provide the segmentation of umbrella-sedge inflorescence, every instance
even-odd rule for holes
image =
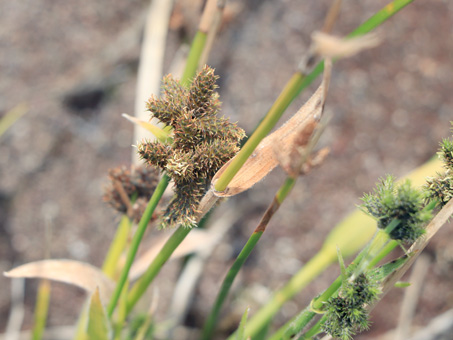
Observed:
[[[152,115],[168,126],[172,126],[171,142],[167,144],[157,141],[144,141],[138,145],[138,151],[142,159],[146,161],[149,165],[159,167],[175,182],[175,194],[168,206],[162,220],[162,227],[173,226],[180,224],[187,227],[194,225],[199,202],[206,191],[211,179],[220,167],[237,153],[239,149],[238,143],[245,135],[244,131],[223,117],[217,117],[220,107],[218,95],[215,91],[217,78],[213,69],[205,66],[196,77],[188,89],[170,75],[163,78],[162,98],[151,97],[147,106]]]

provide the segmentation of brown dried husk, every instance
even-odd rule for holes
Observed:
[[[265,177],[279,164],[279,160],[290,159],[292,153],[299,139],[302,132],[320,120],[322,113],[330,80],[331,68],[331,62],[326,60],[323,80],[317,90],[312,96],[299,110],[296,114],[277,130],[262,140],[258,146],[223,192],[214,191],[215,183],[232,161],[227,162],[216,174],[212,179],[211,189],[217,197],[228,197],[236,195],[250,188]]]

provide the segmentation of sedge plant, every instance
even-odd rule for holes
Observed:
[[[133,174],[116,173],[112,175],[115,197],[110,197],[124,215],[103,267],[106,276],[117,282],[104,313],[98,292],[92,296],[89,312],[85,315],[88,333],[105,339],[112,332],[115,339],[122,339],[122,330],[132,310],[174,251],[200,219],[198,208],[205,194],[210,190],[211,180],[221,166],[238,154],[213,185],[215,192],[223,192],[265,136],[270,132],[289,105],[323,70],[324,63],[319,63],[309,74],[299,69],[290,79],[262,122],[243,147],[239,151],[239,142],[245,135],[241,129],[218,115],[220,107],[214,70],[206,66],[200,69],[198,63],[206,43],[206,32],[200,30],[194,40],[185,71],[180,81],[168,75],[163,82],[163,96],[159,98],[152,97],[148,103],[150,113],[167,126],[158,132],[160,140],[152,142],[144,141],[138,145],[139,155],[149,165],[159,169],[162,174],[159,181],[154,177],[152,186],[143,199],[137,185],[129,192],[128,182]],[[434,212],[447,204],[452,196],[452,142],[444,139],[440,152],[446,168],[445,172],[429,179],[423,193],[406,182],[397,185],[392,177],[382,179],[373,193],[364,196],[362,210],[376,219],[378,231],[349,267],[344,266],[343,256],[353,255],[368,239],[370,228],[363,233],[364,237],[351,246],[349,240],[342,241],[332,235],[327,239],[321,255],[317,255],[276,294],[273,299],[248,321],[248,311],[244,314],[237,333],[232,335],[231,339],[252,337],[262,333],[285,302],[290,299],[332,263],[335,258],[339,260],[342,274],[333,284],[287,324],[271,336],[272,339],[296,337],[307,340],[323,331],[339,339],[349,339],[358,332],[368,327],[368,307],[380,299],[381,283],[396,268],[395,264],[378,267],[379,262],[397,246],[412,243],[422,237],[424,228]],[[166,188],[172,180],[174,184],[174,196],[159,220],[160,228],[177,228],[140,279],[129,287],[128,275],[139,246]],[[258,242],[272,216],[290,193],[299,174],[289,174],[257,228],[237,258],[226,279],[206,326],[203,339],[211,339],[219,313],[235,277]],[[389,4],[348,36],[353,37],[371,31],[413,1],[397,0]],[[138,332],[129,332],[128,338],[142,339],[151,333],[151,318],[146,318]],[[132,232],[132,223],[138,221],[138,227],[129,244],[127,240]],[[126,252],[125,263],[119,268],[120,256]],[[318,320],[311,328],[306,327],[318,315]],[[36,339],[41,337],[42,329],[38,329]],[[134,210],[141,199],[141,210]]]

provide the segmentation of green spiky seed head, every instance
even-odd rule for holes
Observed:
[[[438,153],[439,157],[441,158],[444,163],[444,167],[449,170],[453,170],[453,140],[449,139],[443,139],[441,143],[440,144],[440,149]]]
[[[346,281],[341,288],[338,296],[330,298],[326,303],[325,307],[326,313],[326,320],[321,329],[333,337],[345,340],[352,339],[354,335],[358,332],[368,329],[369,325],[369,316],[365,306],[375,301],[380,293],[377,282],[367,278],[365,274],[361,274],[352,282]]]
[[[143,141],[138,147],[139,156],[149,164],[158,167],[171,177],[175,184],[175,195],[168,206],[163,218],[162,227],[173,226],[180,224],[190,228],[195,222],[198,204],[206,191],[211,180],[219,168],[236,154],[239,150],[239,142],[245,135],[243,130],[223,117],[218,116],[220,105],[218,95],[215,91],[217,77],[212,68],[205,66],[195,78],[189,89],[170,76],[166,76],[163,81],[161,98],[151,97],[147,105],[148,109],[153,117],[172,127],[172,143],[167,145],[156,142]]]
[[[409,179],[399,185],[395,185],[395,179],[391,176],[387,176],[378,182],[373,194],[364,194],[363,200],[362,209],[376,219],[379,228],[384,229],[394,220],[398,219],[400,223],[390,232],[390,238],[405,242],[413,242],[424,233],[424,226],[431,218],[430,212],[424,209],[423,195],[419,190],[412,188]]]
[[[426,200],[428,202],[433,200],[437,200],[438,206],[442,207],[448,203],[453,196],[453,177],[450,170],[448,170],[442,174],[438,174],[434,177],[427,178],[425,186]]]

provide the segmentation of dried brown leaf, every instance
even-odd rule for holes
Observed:
[[[62,282],[80,287],[88,292],[93,293],[98,286],[103,302],[107,301],[112,293],[115,285],[114,281],[110,279],[98,268],[82,262],[72,260],[52,259],[32,262],[22,265],[4,273],[5,277],[16,278],[36,278],[47,279]]]
[[[229,184],[226,190],[222,192],[214,192],[218,197],[226,197],[233,196],[250,188],[255,184],[260,181],[279,164],[279,159],[289,159],[292,151],[299,142],[300,144],[301,131],[305,131],[321,118],[330,80],[331,68],[331,62],[326,60],[325,65],[324,78],[317,90],[312,96],[299,110],[296,114],[277,130],[262,140],[258,146],[233,179]],[[221,175],[229,165],[232,160],[230,160],[217,172],[212,181],[212,187]],[[274,151],[276,145],[278,145],[278,157]]]

